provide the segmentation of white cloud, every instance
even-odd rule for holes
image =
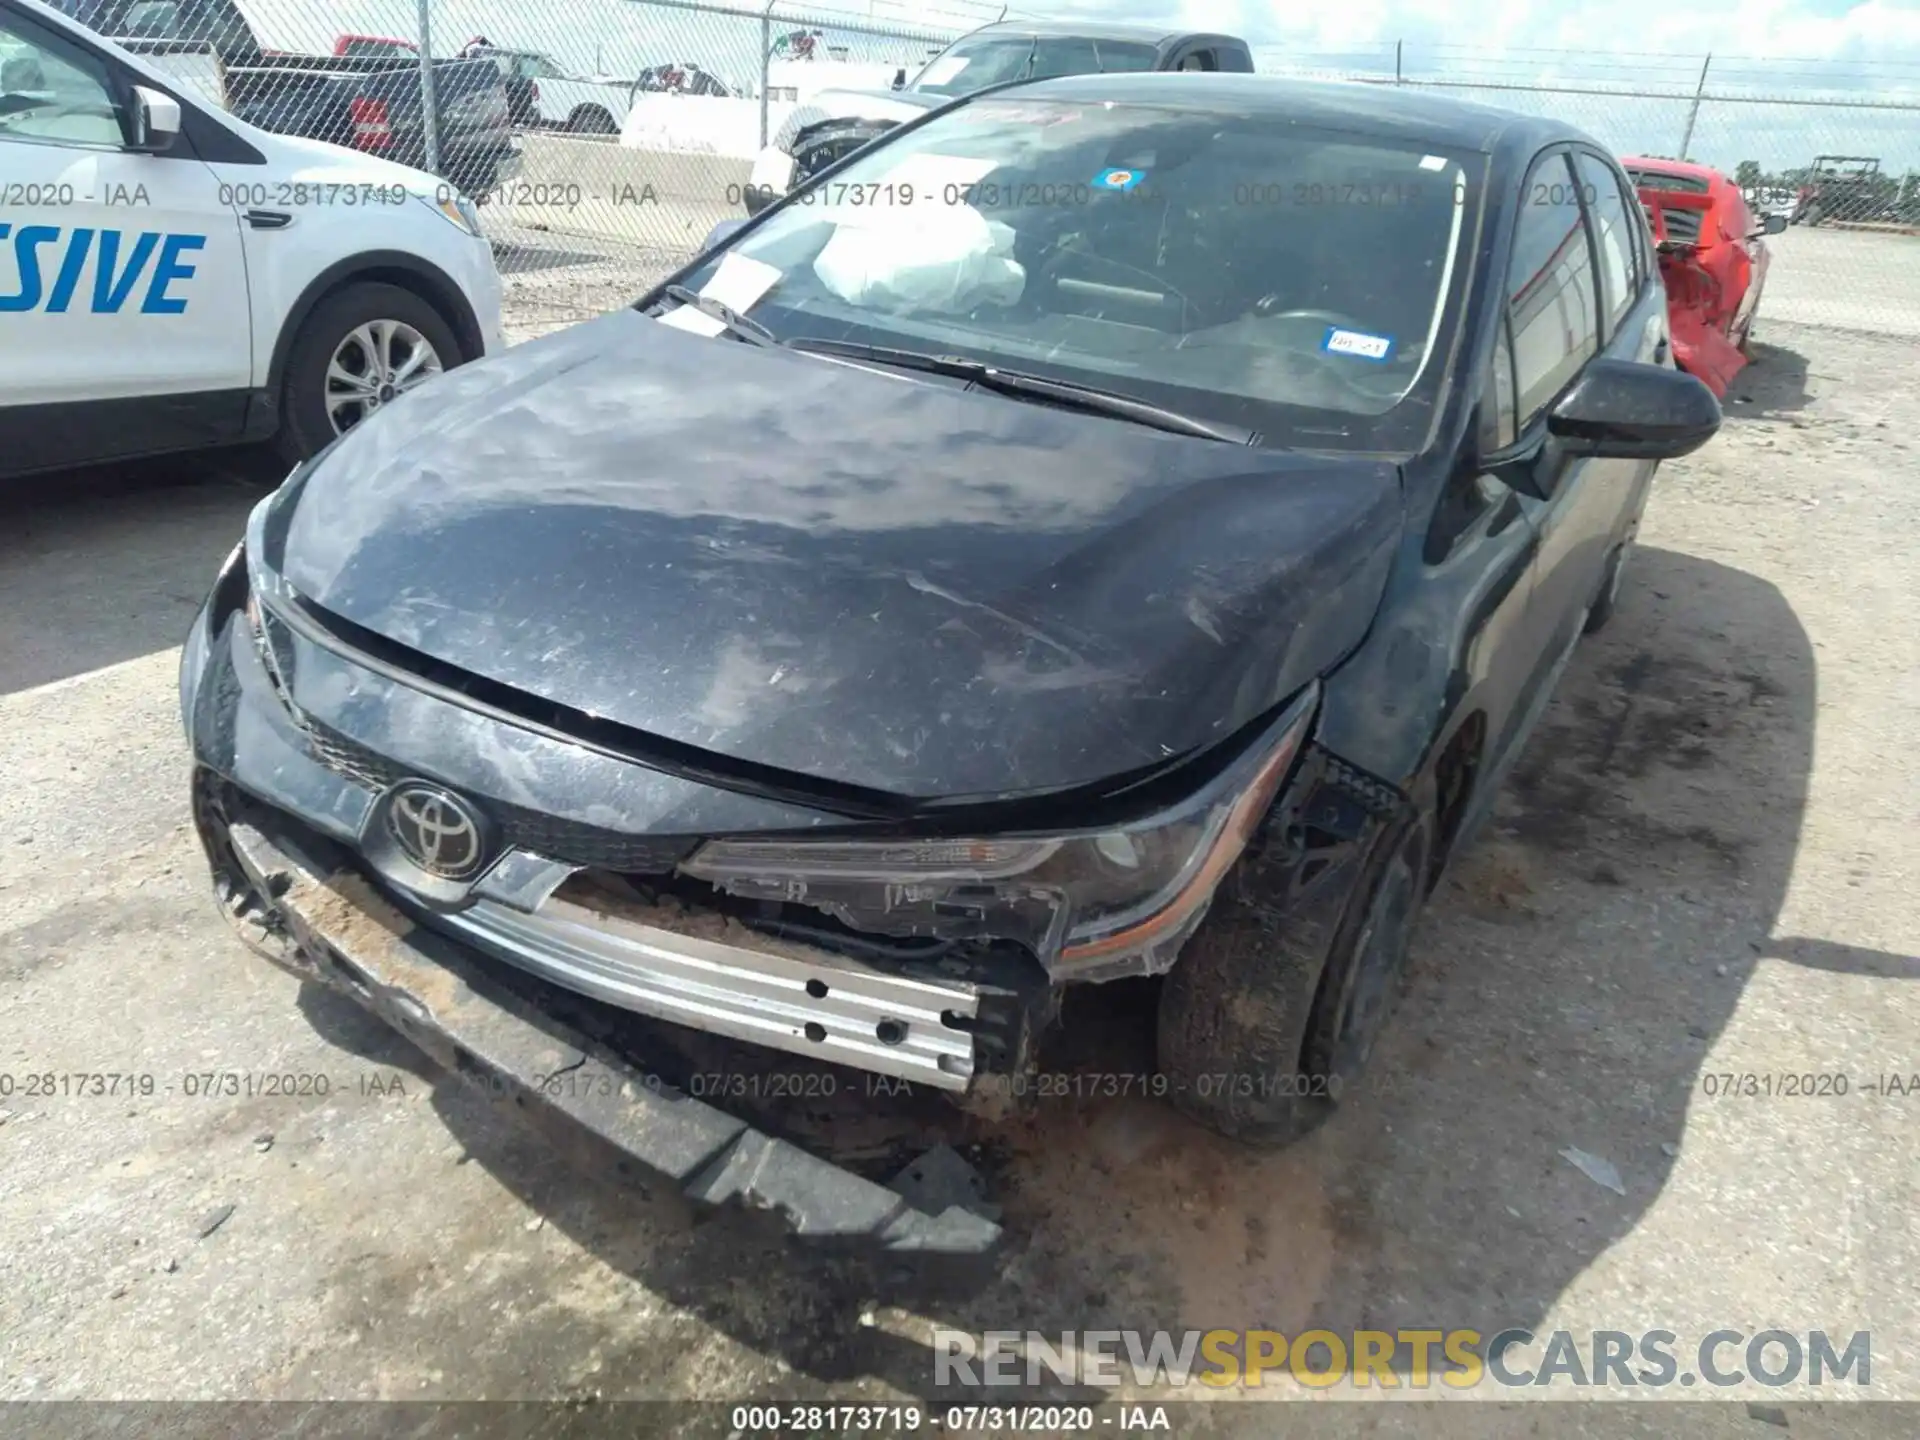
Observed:
[[[1622,152],[1677,154],[1703,57],[1714,48],[1709,95],[1780,98],[1817,94],[1852,100],[1896,98],[1920,108],[1920,0],[1602,0],[1342,0],[1336,4],[1288,7],[1262,0],[1025,0],[1013,13],[1149,20],[1243,35],[1254,45],[1259,69],[1284,72],[1393,74],[1395,41],[1404,42],[1404,72],[1410,79],[1540,87],[1459,92],[1480,102],[1562,117]],[[740,83],[753,84],[759,70],[761,0],[715,0],[732,15],[648,5],[642,0],[557,0],[538,8],[490,0],[433,0],[435,50],[444,54],[473,34],[549,52],[566,65],[627,75],[664,60],[694,63]],[[1698,115],[1690,155],[1725,168],[1750,157],[1772,170],[1804,165],[1818,153],[1872,154],[1894,171],[1920,168],[1920,109],[1855,109],[1709,100]],[[885,41],[834,30],[834,14],[856,25],[959,32],[999,15],[994,0],[777,0],[779,12],[815,18],[859,59],[909,65],[925,56],[925,39]],[[288,48],[303,48],[342,30],[411,36],[417,0],[247,0],[249,11],[271,11],[285,21]],[[1653,91],[1651,98],[1581,91]]]
[[[1485,88],[1451,92],[1482,103],[1563,118],[1624,153],[1677,154],[1686,131],[1690,100],[1710,51],[1706,100],[1695,120],[1689,155],[1728,168],[1745,158],[1777,171],[1806,164],[1818,153],[1872,154],[1894,172],[1920,168],[1920,2],[1906,0],[1701,0],[1682,6],[1663,0],[1347,0],[1337,5],[1285,7],[1248,0],[1141,0],[1115,7],[1111,0],[1041,0],[1023,13],[1124,15],[1240,34],[1254,46],[1258,68],[1280,72],[1393,74],[1398,40],[1404,74],[1415,81],[1482,82]],[[1870,109],[1803,103],[1811,98],[1886,104]]]

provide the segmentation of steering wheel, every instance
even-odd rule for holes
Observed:
[[[1254,313],[1262,318],[1280,320],[1310,320],[1319,321],[1342,328],[1361,328],[1352,317],[1325,309],[1311,308],[1280,310],[1273,308],[1278,302],[1278,296],[1267,295],[1254,305]]]
[[[1369,365],[1353,366],[1338,365],[1325,367],[1325,371],[1347,390],[1371,400],[1390,398],[1400,392],[1401,384],[1392,371]],[[1255,313],[1266,319],[1310,321],[1344,329],[1365,330],[1352,317],[1326,309],[1312,308],[1277,310],[1267,308],[1270,296],[1255,305]]]

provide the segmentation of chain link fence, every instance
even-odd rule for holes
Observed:
[[[1691,161],[1717,169],[1740,186],[1756,217],[1781,214],[1789,228],[1767,241],[1771,254],[1760,313],[1766,319],[1920,338],[1920,72],[1891,62],[1815,63],[1704,56],[1620,55],[1579,57],[1548,51],[1492,54],[1459,47],[1419,53],[1390,42],[1369,50],[1336,55],[1260,54],[1258,67],[1266,72],[1412,88],[1572,123],[1624,157]]]
[[[510,6],[495,0],[51,0],[57,9],[159,65],[184,85],[263,129],[346,145],[436,173],[478,205],[507,286],[511,328],[523,335],[597,314],[624,302],[693,252],[719,220],[744,213],[742,193],[755,157],[788,116],[824,88],[887,91],[898,76],[910,76],[954,37],[1004,14],[1004,5],[941,0],[928,5],[868,1],[865,14],[807,10],[805,0],[566,0],[552,7]]]
[[[589,130],[549,122],[528,126],[520,135],[521,168],[484,199],[482,213],[516,310],[534,324],[564,323],[623,303],[690,256],[718,222],[746,214],[744,194],[755,158],[791,115],[824,88],[887,91],[902,72],[909,77],[969,25],[884,25],[780,5],[749,14],[686,3],[625,5],[643,14],[658,52],[671,58],[645,68],[638,86],[617,87],[612,123]],[[560,87],[541,80],[542,100]]]
[[[507,284],[512,325],[523,334],[604,312],[683,261],[720,220],[740,215],[754,157],[788,117],[823,89],[886,90],[961,33],[1003,16],[1004,6],[967,0],[866,0],[866,14],[806,9],[807,0],[567,0],[546,9],[481,0],[54,0],[68,14],[139,50],[263,128],[348,144],[433,170],[478,202]],[[1699,160],[1735,178],[1758,214],[1784,214],[1765,291],[1767,317],[1920,337],[1920,88],[1893,64],[1845,66],[1708,57],[1410,48],[1391,42],[1336,56],[1256,46],[1258,70],[1420,89],[1571,121],[1623,155]]]

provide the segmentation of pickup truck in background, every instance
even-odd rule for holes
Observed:
[[[547,54],[470,43],[462,54],[491,59],[502,69],[517,122],[531,128],[559,129],[578,134],[616,135],[630,107],[631,82],[607,77],[584,77],[565,70]]]
[[[210,106],[224,110],[231,109],[225,81],[225,68],[217,51],[210,45],[199,42],[164,40],[145,40],[129,38],[121,42],[121,48],[140,56],[161,73],[204,98]]]
[[[418,47],[412,42],[400,38],[357,34],[342,34],[336,37],[331,53],[338,57],[382,57],[397,58],[418,57]]]
[[[748,215],[758,214],[788,192],[897,125],[959,97],[1001,83],[1079,74],[1178,70],[1251,74],[1255,67],[1246,41],[1223,34],[1171,30],[1160,26],[1077,21],[1022,20],[990,24],[960,37],[930,59],[910,82],[903,67],[888,92],[825,88],[794,110],[756,160],[743,196]]]
[[[222,64],[228,107],[237,117],[271,132],[332,142],[415,168],[429,168],[425,104],[418,57],[411,54],[292,54],[263,42],[270,29],[256,22],[245,0],[56,0],[56,8],[104,37],[133,50],[150,41],[196,42],[210,46]],[[505,91],[498,69],[490,60],[434,60],[432,66],[439,153],[438,173],[475,199],[482,199],[518,167]]]

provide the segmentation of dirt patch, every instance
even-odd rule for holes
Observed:
[[[1241,1327],[1297,1331],[1321,1300],[1330,1272],[1334,1223],[1309,1144],[1275,1154],[1250,1150],[1206,1133],[1165,1106],[1145,1099],[1122,1099],[1086,1104],[1053,1102],[1004,1136],[1016,1160],[1007,1204],[1009,1224],[1042,1236],[1082,1275],[1108,1278],[1103,1298],[1127,1314],[1171,1328]]]
[[[687,905],[668,895],[652,901],[621,887],[617,881],[585,872],[572,877],[556,890],[553,898],[578,906],[604,918],[665,931],[677,935],[830,968],[859,968],[855,962],[825,949],[767,934],[720,912]]]

